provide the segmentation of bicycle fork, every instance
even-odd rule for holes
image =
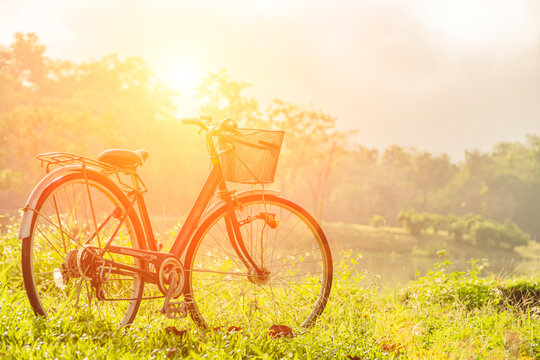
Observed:
[[[268,226],[272,228],[276,228],[278,222],[275,215],[266,213],[261,214],[239,221],[236,214],[236,209],[241,208],[241,204],[232,196],[230,191],[224,191],[219,194],[225,202],[227,211],[225,217],[226,229],[227,235],[235,252],[246,268],[248,276],[248,280],[253,283],[261,285],[267,283],[270,277],[270,273],[264,266],[261,248],[261,260],[259,264],[255,261],[246,247],[240,228],[240,226],[248,224],[258,219],[264,220],[265,224],[262,231],[264,231],[264,227]]]

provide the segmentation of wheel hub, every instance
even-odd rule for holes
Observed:
[[[76,268],[80,276],[84,276],[86,280],[90,280],[95,277],[97,266],[96,261],[99,257],[94,248],[85,244],[84,246],[77,251],[76,262]]]
[[[74,249],[68,252],[66,256],[65,261],[61,266],[61,272],[64,282],[66,282],[71,278],[77,278],[81,276],[78,270],[77,265],[77,258],[78,250]]]
[[[270,273],[267,269],[263,267],[262,271],[258,271],[254,268],[250,268],[248,271],[248,280],[252,283],[259,285],[264,285],[268,283],[270,279]]]

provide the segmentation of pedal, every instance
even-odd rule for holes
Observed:
[[[162,307],[161,312],[165,314],[169,319],[176,319],[183,318],[187,317],[188,311],[187,305],[185,301],[180,301],[176,302],[170,302]]]
[[[175,319],[182,318],[187,316],[187,304],[183,301],[173,302],[169,301],[174,297],[172,295],[177,291],[177,287],[180,283],[180,279],[178,279],[177,274],[173,272],[170,275],[171,279],[169,289],[168,289],[164,303],[160,311],[161,313],[166,315],[170,319]]]

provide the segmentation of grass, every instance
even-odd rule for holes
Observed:
[[[241,332],[202,332],[193,325],[178,330],[188,330],[183,337],[165,330],[167,323],[163,317],[150,311],[139,315],[130,329],[119,329],[113,323],[90,321],[76,312],[69,316],[44,318],[36,317],[31,310],[24,291],[20,271],[20,245],[14,226],[8,226],[0,240],[0,354],[1,358],[32,359],[50,358],[67,359],[159,359],[188,357],[198,359],[246,358],[269,359],[279,358],[286,359],[335,359],[540,359],[540,296],[539,278],[481,278],[482,263],[474,263],[467,272],[447,272],[448,262],[443,261],[427,275],[407,284],[401,288],[386,288],[379,284],[362,286],[365,274],[354,270],[359,254],[351,252],[345,254],[335,266],[336,274],[330,300],[325,311],[313,329],[293,337],[275,338],[262,334],[245,334]]]

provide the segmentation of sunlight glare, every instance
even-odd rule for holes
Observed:
[[[500,2],[487,0],[459,1],[429,1],[426,6],[417,9],[416,14],[423,23],[434,32],[440,34],[455,45],[468,47],[502,45],[525,45],[531,41],[532,28],[534,24],[531,14],[531,3],[522,1],[508,2]]]
[[[172,90],[178,93],[174,100],[179,113],[186,117],[195,116],[197,109],[196,92],[201,82],[205,75],[205,71],[193,61],[188,61],[184,59],[179,59],[170,59],[166,62],[158,65],[155,71],[157,78]]]
[[[202,79],[202,75],[196,66],[184,61],[173,61],[166,66],[161,67],[156,70],[158,77],[172,89],[184,93],[193,92],[197,87]]]

